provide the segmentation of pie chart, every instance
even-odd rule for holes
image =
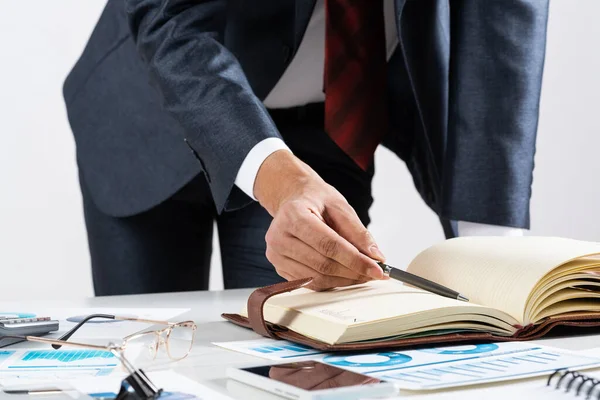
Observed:
[[[412,360],[412,357],[405,354],[393,352],[384,352],[380,353],[360,355],[336,356],[328,356],[323,359],[323,362],[333,365],[344,367],[383,367],[404,364]]]
[[[476,354],[485,353],[497,350],[499,348],[498,345],[491,343],[487,344],[483,344],[469,345],[459,346],[445,347],[425,349],[421,349],[421,351],[429,353],[439,354],[446,355],[461,355]]]

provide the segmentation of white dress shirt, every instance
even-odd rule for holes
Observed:
[[[268,108],[289,108],[324,101],[323,82],[325,47],[325,0],[317,0],[316,4],[305,34],[296,54],[280,79],[264,101],[264,105]],[[253,147],[244,160],[236,177],[235,184],[252,199],[256,200],[253,190],[256,177],[259,169],[266,158],[274,152],[280,150],[291,151],[280,138],[268,138],[260,142]],[[458,226],[459,236],[484,235],[506,235],[511,236],[522,235],[522,229],[495,226],[459,221]],[[384,7],[387,54],[389,60],[398,43],[394,0],[384,0]]]

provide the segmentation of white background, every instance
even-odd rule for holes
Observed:
[[[61,91],[62,82],[84,46],[104,4],[104,0],[80,0],[28,1],[0,0],[3,19],[0,28],[0,300],[32,298],[73,298],[92,295],[89,259],[75,162],[74,145],[65,114]],[[600,143],[600,51],[600,25],[596,22],[600,11],[600,2],[596,0],[553,0],[551,9],[532,202],[532,234],[561,236],[600,241],[600,194],[597,177],[599,169],[598,150]],[[382,148],[377,155],[377,172],[374,184],[375,205],[371,212],[373,222],[370,228],[390,263],[403,267],[422,249],[444,238],[437,219],[422,203],[403,164]],[[212,289],[222,288],[217,247],[213,258]]]

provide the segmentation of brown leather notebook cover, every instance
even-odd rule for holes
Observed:
[[[327,351],[354,351],[398,348],[432,344],[441,345],[465,342],[514,341],[525,341],[539,338],[545,335],[553,328],[557,326],[588,327],[600,327],[600,313],[580,313],[548,318],[540,324],[524,327],[512,336],[499,336],[483,332],[470,332],[410,338],[330,345],[305,336],[283,327],[272,324],[264,320],[263,307],[266,301],[273,296],[300,288],[311,282],[310,278],[280,283],[255,290],[248,299],[248,318],[235,314],[223,313],[222,317],[235,324],[247,328],[251,328],[260,335],[275,339],[282,339],[301,344],[317,349]]]

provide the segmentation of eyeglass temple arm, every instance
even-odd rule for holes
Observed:
[[[53,344],[57,344],[58,339],[45,338],[32,336],[4,335],[6,336],[0,336],[0,345],[3,339],[15,339],[23,341],[28,341],[40,343]],[[107,351],[111,351],[115,348],[99,345],[79,343],[75,342],[67,342],[63,345],[68,346],[83,348],[101,350]]]
[[[116,315],[100,314],[92,314],[87,316],[82,320],[75,326],[70,330],[60,337],[58,340],[66,341],[82,326],[87,322],[92,319],[99,318],[112,319],[116,319]],[[55,349],[59,349],[63,346],[54,344],[51,346]]]
[[[14,339],[21,341],[26,341],[28,340],[26,336],[14,335],[4,335],[0,336],[0,347],[4,347],[4,345],[2,343],[3,340],[7,340]]]

